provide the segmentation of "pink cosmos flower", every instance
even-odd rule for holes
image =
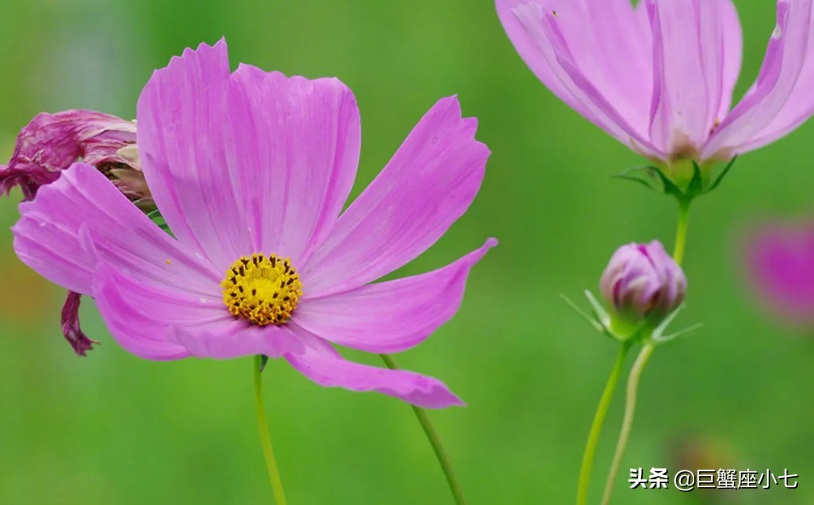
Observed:
[[[814,113],[814,24],[812,20],[812,0],[777,0],[777,27],[771,36],[759,77],[743,99],[731,110],[732,93],[740,72],[742,53],[742,34],[737,14],[732,0],[641,0],[635,8],[629,0],[496,0],[498,15],[515,48],[538,78],[565,103],[633,150],[665,166],[684,159],[711,164],[766,145],[791,132]]]
[[[35,200],[21,204],[21,220],[13,227],[15,249],[22,261],[50,280],[73,291],[94,297],[98,308],[113,337],[129,352],[151,360],[172,360],[190,357],[225,359],[260,354],[289,361],[293,367],[320,385],[388,394],[419,406],[435,408],[463,404],[441,381],[408,371],[383,369],[345,361],[331,343],[375,353],[395,353],[416,346],[457,312],[470,268],[497,242],[493,240],[448,266],[419,276],[369,284],[414,259],[439,239],[474,199],[482,180],[489,149],[474,139],[477,121],[462,117],[456,97],[442,99],[424,116],[380,174],[345,211],[341,212],[354,182],[360,151],[360,118],[354,95],[340,80],[291,77],[242,64],[231,74],[225,40],[212,47],[204,44],[171,60],[169,67],[155,71],[138,101],[138,146],[145,178],[157,205],[175,237],[164,232],[91,166],[79,163],[66,170],[57,181],[41,188]]]
[[[809,222],[804,224],[775,223],[764,226],[751,237],[745,248],[745,255],[747,272],[761,300],[782,319],[795,323],[805,325],[814,325],[814,224]]]

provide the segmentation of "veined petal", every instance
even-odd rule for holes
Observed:
[[[477,123],[474,118],[462,119],[458,98],[450,97],[438,101],[416,126],[385,168],[340,217],[322,246],[299,271],[307,297],[315,298],[350,290],[370,282],[408,263],[437,241],[466,210],[476,195],[482,181],[489,152],[487,147],[474,139]]]
[[[340,387],[353,391],[375,391],[401,399],[406,402],[424,408],[443,408],[453,406],[461,406],[466,405],[442,383],[436,379],[405,370],[392,370],[364,365],[345,360],[329,343],[292,324],[292,329],[300,338],[305,347],[302,351],[286,354],[285,358],[290,362],[292,366],[314,382],[325,387]]]
[[[811,91],[814,84],[814,18],[814,8],[812,8],[809,19],[800,21],[807,21],[807,27],[808,39],[802,64],[803,68],[796,81],[790,94],[772,122],[757,135],[739,147],[736,152],[744,152],[754,150],[773,142],[788,134],[805,122],[814,114],[814,95]],[[803,16],[805,15],[801,12],[796,15]]]
[[[98,171],[86,164],[76,164],[63,172],[57,181],[40,189],[36,200],[20,204],[21,219],[13,226],[15,251],[22,261],[48,280],[78,293],[91,294],[94,272],[99,259],[105,261],[117,268],[138,275],[152,283],[183,287],[193,291],[206,293],[217,292],[220,276],[200,254],[185,251],[178,242],[160,229],[124,196]]]
[[[227,149],[231,134],[227,109],[227,95],[230,78],[230,71],[226,42],[222,40],[213,47],[203,44],[195,51],[187,49],[181,57],[173,57],[168,67],[155,71],[139,97],[137,110],[139,155],[147,184],[159,209],[178,240],[187,247],[202,251],[219,270],[223,271],[240,256],[253,253],[249,231],[242,212],[242,203],[238,202],[239,182],[234,154]],[[260,171],[269,168],[257,166],[252,169]]]
[[[777,0],[777,25],[770,39],[761,71],[753,88],[720,124],[702,151],[701,156],[705,159],[716,157],[725,158],[760,147],[775,140],[785,134],[808,118],[814,110],[814,98],[808,91],[814,76],[814,62],[811,57],[814,52],[812,36],[812,0]]]
[[[109,331],[116,341],[120,345],[127,351],[141,358],[160,361],[175,360],[190,357],[191,353],[182,346],[170,340],[168,336],[173,331],[170,323],[146,316],[140,311],[135,309],[123,296],[111,274],[112,269],[101,269],[95,283],[93,294],[98,309]]]
[[[321,338],[337,344],[374,353],[391,353],[400,352],[419,344],[456,313],[463,297],[465,284],[470,269],[497,241],[491,238],[485,245],[446,267],[421,275],[369,285],[351,291],[322,298],[302,300],[292,318],[296,324]]]
[[[590,65],[587,55],[592,53],[584,47],[584,16],[571,4],[563,2],[564,14],[549,8],[549,1],[543,5],[533,2],[516,6],[513,11],[532,39],[563,87],[569,92],[573,99],[569,104],[588,119],[611,135],[631,148],[649,157],[665,157],[664,153],[654,146],[646,136],[647,117],[644,113],[643,101],[628,102],[615,85],[602,81],[592,81],[591,76],[596,77],[598,70],[584,70]],[[570,46],[574,45],[587,63],[583,66]],[[567,38],[565,28],[574,36]]]
[[[352,187],[358,165],[361,141],[359,112],[352,91],[335,77],[311,80],[296,76],[289,78],[278,72],[267,73],[255,67],[242,64],[232,76],[228,95],[236,174],[239,181],[239,195],[252,239],[253,251],[282,254],[291,258],[293,265],[304,264],[314,248],[320,244],[337,219]]]
[[[216,290],[209,297],[168,286],[159,286],[143,282],[102,263],[97,270],[94,293],[101,314],[114,337],[127,351],[147,359],[174,359],[189,357],[224,359],[260,354],[276,358],[284,353],[302,349],[298,339],[284,327],[270,326],[260,327],[236,318],[229,313]]]
[[[737,83],[742,64],[743,40],[741,26],[737,10],[732,0],[719,0],[721,4],[721,21],[722,25],[724,50],[723,59],[723,89],[719,111],[716,118],[721,121],[729,111],[731,107],[734,89]]]
[[[731,38],[730,28],[725,30],[725,22],[731,22],[731,11],[725,14],[724,10],[730,7],[725,1],[713,0],[693,0],[671,1],[645,0],[650,19],[653,39],[654,71],[654,85],[650,129],[650,137],[655,144],[670,153],[693,152],[704,144],[716,122],[724,100],[724,69],[726,41]]]
[[[510,40],[521,57],[534,74],[539,78],[548,89],[564,102],[576,110],[581,114],[585,115],[579,102],[560,81],[556,73],[550,66],[544,54],[538,47],[534,39],[528,34],[526,29],[513,10],[518,6],[526,3],[530,0],[496,0],[496,7],[499,18]]]

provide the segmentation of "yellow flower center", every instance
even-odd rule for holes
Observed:
[[[223,300],[231,314],[251,321],[260,326],[271,324],[280,325],[285,324],[296,307],[299,298],[302,294],[302,286],[299,277],[288,258],[282,259],[273,254],[267,257],[262,254],[253,254],[250,258],[242,257],[233,264],[227,272],[225,280],[221,284],[223,291]]]

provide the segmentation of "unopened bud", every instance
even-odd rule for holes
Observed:
[[[621,247],[615,252],[603,274],[600,283],[600,291],[613,314],[614,324],[634,328],[646,321],[657,322],[678,308],[683,302],[687,286],[686,278],[682,270],[666,252],[660,242],[654,240],[648,244],[628,244]]]

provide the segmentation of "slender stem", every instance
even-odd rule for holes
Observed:
[[[428,415],[423,409],[416,406],[411,406],[428,439],[433,449],[445,475],[449,486],[457,505],[466,505],[466,501],[464,495],[446,451]],[[395,370],[400,369],[392,356],[385,354],[380,354],[388,368]]]
[[[630,345],[628,341],[624,341],[620,345],[615,364],[612,370],[598,405],[588,438],[582,462],[576,501],[577,505],[583,505],[587,503],[590,478],[598,441],[606,415],[623,368]]]
[[[255,401],[258,422],[261,441],[262,446],[274,497],[277,505],[286,505],[286,501],[283,488],[274,454],[271,439],[268,428],[264,405],[263,394],[261,370],[262,360],[262,356],[258,355],[253,361],[254,377]]]
[[[601,505],[609,505],[614,486],[626,447],[632,426],[636,405],[638,388],[642,372],[654,350],[656,346],[651,342],[646,342],[634,363],[629,376],[627,386],[627,395],[623,423],[606,483]],[[679,214],[673,258],[679,266],[682,262],[686,243],[690,200],[679,200]]]
[[[655,347],[652,343],[646,343],[642,348],[635,362],[631,369],[627,384],[627,395],[623,423],[619,438],[610,469],[602,500],[600,505],[609,505],[614,485],[622,460],[626,446],[632,427],[636,406],[637,392],[642,372],[649,359],[652,354]]]
[[[677,264],[681,265],[683,259],[686,241],[688,224],[690,201],[686,200],[679,200],[679,215],[673,257]]]

